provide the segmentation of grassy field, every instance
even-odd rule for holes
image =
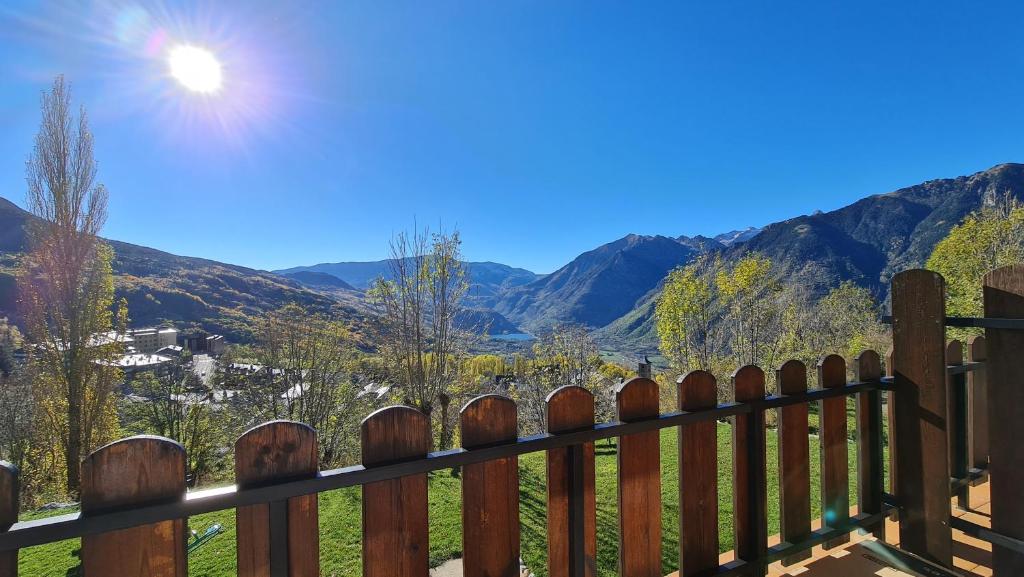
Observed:
[[[320,495],[321,567],[323,576],[344,577],[361,575],[361,509],[359,488],[352,488]],[[540,577],[546,574],[545,462],[543,453],[524,455],[520,461],[520,479],[522,555],[528,566]],[[461,555],[460,481],[447,470],[430,475],[429,485],[430,509],[430,556],[432,566]],[[600,575],[615,575],[617,560],[616,445],[601,442],[596,447],[598,542]],[[233,511],[224,511],[191,518],[190,527],[201,532],[214,523],[221,523],[226,531],[189,556],[189,574],[194,577],[233,577],[236,573],[234,519]],[[678,562],[678,470],[676,429],[665,429],[661,434],[663,514],[663,564],[666,572],[676,570]],[[20,574],[27,577],[62,577],[76,575],[78,562],[78,541],[65,542],[23,550],[20,555]],[[731,452],[730,426],[721,423],[718,428],[720,525],[722,551],[732,549]],[[769,534],[778,532],[778,473],[776,435],[774,430],[768,430]],[[816,517],[820,512],[818,439],[811,436],[812,510]],[[851,483],[855,482],[855,445],[849,444]],[[850,484],[851,503],[855,503],[855,484]]]

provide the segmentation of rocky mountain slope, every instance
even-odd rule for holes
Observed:
[[[600,328],[632,310],[640,298],[658,284],[670,270],[689,261],[699,250],[674,239],[662,236],[629,235],[583,254],[553,273],[531,283],[508,290],[496,304],[496,310],[523,327],[533,331],[543,331],[560,322],[572,322]]]
[[[851,280],[870,289],[882,300],[887,299],[891,277],[900,270],[922,266],[936,244],[964,217],[1005,193],[1024,200],[1024,164],[1003,164],[969,176],[934,180],[888,193],[870,196],[837,210],[801,216],[769,225],[744,241],[719,249],[725,260],[736,260],[748,251],[758,251],[770,257],[780,268],[780,272],[787,281],[803,283],[815,295],[822,295],[843,281]],[[629,312],[600,328],[597,335],[612,348],[650,351],[657,347],[653,320],[654,300],[659,290],[652,285],[652,291]]]

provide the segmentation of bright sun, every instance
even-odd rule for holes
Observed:
[[[220,89],[222,81],[221,65],[213,54],[205,49],[189,45],[178,45],[170,50],[168,60],[171,75],[176,79],[186,88],[192,91],[202,93],[214,93]]]

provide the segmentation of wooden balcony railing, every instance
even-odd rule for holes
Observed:
[[[986,318],[971,321],[987,330],[987,340],[972,340],[966,364],[945,340],[944,287],[939,274],[908,270],[893,279],[893,351],[886,379],[878,353],[867,351],[854,358],[850,382],[846,360],[831,354],[817,364],[817,388],[808,389],[806,367],[798,361],[783,363],[776,374],[780,395],[766,395],[764,371],[754,365],[741,368],[731,376],[735,402],[717,404],[715,377],[697,370],[677,382],[680,411],[660,413],[658,384],[647,378],[632,379],[616,389],[617,422],[595,425],[593,394],[579,386],[558,388],[547,397],[547,433],[517,439],[516,403],[507,398],[488,394],[470,401],[460,413],[461,449],[430,453],[431,431],[427,416],[409,407],[393,406],[374,412],[361,423],[362,465],[319,472],[315,431],[299,422],[268,422],[243,434],[235,443],[235,486],[185,493],[185,450],[170,439],[144,436],[121,440],[98,450],[84,459],[81,513],[17,523],[17,470],[0,466],[0,577],[16,577],[18,549],[81,536],[82,577],[186,575],[185,525],[190,516],[223,509],[236,509],[238,575],[277,577],[319,575],[318,492],[362,485],[363,574],[369,577],[428,575],[427,472],[462,466],[463,566],[465,576],[518,576],[520,547],[518,455],[539,451],[547,453],[548,574],[552,577],[596,576],[595,440],[618,438],[619,568],[626,577],[662,576],[660,429],[679,429],[680,575],[764,575],[770,562],[799,562],[813,546],[836,547],[858,528],[884,537],[884,518],[899,511],[901,549],[942,566],[952,568],[951,523],[993,543],[995,575],[1024,575],[1024,451],[1024,385],[1024,280],[1024,267],[995,270],[986,279]],[[735,561],[720,566],[716,420],[731,419]],[[781,544],[769,548],[765,410],[778,409]],[[950,498],[987,474],[991,475],[992,529],[951,521]],[[811,531],[808,404],[819,402],[823,528]],[[850,516],[846,397],[856,398],[857,514]],[[882,394],[888,390],[889,398],[893,495],[884,492]]]

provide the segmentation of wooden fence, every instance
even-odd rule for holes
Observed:
[[[893,378],[883,378],[880,355],[867,350],[849,363],[835,354],[823,358],[815,368],[817,388],[808,389],[808,369],[799,361],[787,361],[775,372],[780,394],[766,396],[764,371],[755,366],[742,367],[731,376],[735,402],[717,404],[715,377],[698,370],[677,381],[679,411],[660,413],[658,384],[647,378],[632,379],[616,389],[617,423],[595,424],[593,394],[581,387],[561,387],[547,397],[547,434],[518,439],[516,404],[505,396],[485,395],[470,401],[460,413],[461,449],[430,453],[431,431],[427,416],[407,406],[386,407],[366,417],[361,428],[362,465],[318,472],[316,432],[304,424],[284,421],[267,422],[243,434],[235,443],[235,486],[185,493],[185,450],[172,440],[151,436],[132,437],[101,448],[84,459],[81,513],[17,524],[17,471],[0,466],[0,577],[17,576],[17,549],[81,536],[83,577],[181,577],[187,574],[185,539],[188,516],[218,510],[236,508],[238,573],[242,577],[302,577],[319,575],[318,492],[362,485],[363,574],[369,577],[427,576],[429,550],[427,472],[462,466],[463,567],[466,576],[517,576],[520,547],[518,455],[545,450],[547,457],[548,574],[552,577],[596,576],[595,440],[618,438],[619,573],[631,577],[662,576],[661,428],[677,427],[679,438],[679,560],[681,576],[765,574],[768,563],[801,561],[816,544],[835,548],[860,528],[884,537],[884,519],[898,510],[902,549],[951,568],[951,498],[992,470],[992,531],[965,528],[995,544],[995,575],[1019,575],[1022,561],[1024,464],[1018,439],[1024,431],[1024,388],[1017,377],[1024,368],[1024,332],[1011,328],[988,328],[988,340],[974,339],[968,348],[969,362],[957,361],[958,346],[945,343],[945,310],[942,277],[926,271],[906,271],[893,280]],[[731,419],[735,561],[720,566],[716,421]],[[973,319],[975,326],[992,325],[991,318],[1024,319],[1024,267],[991,272],[986,282],[986,319]],[[778,434],[781,544],[768,547],[766,434]],[[808,404],[819,403],[822,528],[812,531]],[[849,495],[847,396],[856,403],[857,513],[851,515]],[[884,492],[882,392],[890,390],[890,403],[894,496]],[[765,429],[765,410],[779,410],[777,430]]]

